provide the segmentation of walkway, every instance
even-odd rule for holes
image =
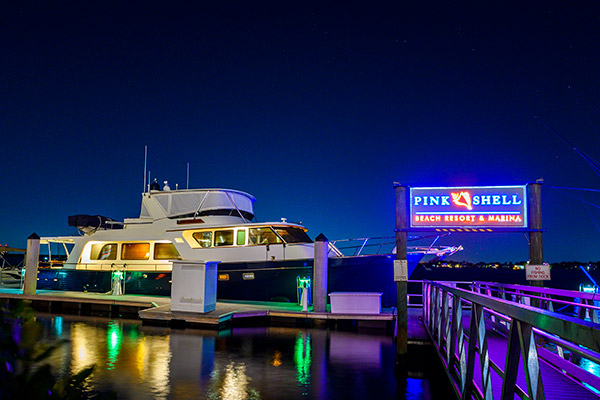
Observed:
[[[457,288],[455,283],[424,282],[424,320],[459,398],[466,399],[580,399],[599,399],[600,379],[597,375],[600,370],[600,325],[592,322],[597,316],[598,307],[588,303],[582,293],[540,288],[533,288],[528,286],[475,283],[470,290]],[[568,316],[525,304],[537,302],[546,308],[549,303],[561,302],[585,311],[578,314],[584,318]]]

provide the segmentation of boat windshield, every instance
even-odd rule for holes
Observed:
[[[312,241],[303,229],[294,227],[278,227],[274,226],[273,229],[283,238],[286,243],[312,243]]]
[[[254,245],[273,244],[277,244],[282,243],[281,239],[268,227],[262,227],[258,228],[249,228],[249,244]]]

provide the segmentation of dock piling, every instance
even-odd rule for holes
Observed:
[[[314,256],[313,277],[314,281],[313,300],[313,312],[327,312],[328,264],[328,253],[329,243],[325,235],[321,233],[315,238],[314,249]]]
[[[25,274],[23,290],[23,295],[32,295],[36,293],[37,283],[37,273],[39,265],[40,237],[35,233],[33,233],[28,237],[27,244]]]
[[[397,319],[396,342],[396,362],[399,372],[405,373],[407,367],[406,362],[408,347],[408,315],[407,292],[408,280],[407,257],[407,218],[408,212],[406,192],[406,187],[398,183],[394,183],[395,195],[396,255],[396,260],[394,264],[394,280],[396,281],[397,293]]]
[[[543,256],[543,243],[542,220],[541,197],[541,187],[543,183],[543,180],[539,180],[529,185],[528,190],[529,226],[531,230],[529,233],[529,260],[531,265],[542,265],[544,261]],[[532,286],[543,287],[543,281],[539,280],[534,280],[530,282]],[[534,303],[537,304],[537,300],[536,298]]]

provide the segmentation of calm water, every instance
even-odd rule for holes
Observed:
[[[182,330],[144,326],[139,321],[85,317],[40,315],[38,319],[44,325],[44,341],[62,338],[71,340],[52,356],[51,364],[59,372],[76,372],[91,364],[98,366],[88,382],[92,389],[116,391],[120,399],[349,399],[450,399],[452,395],[441,377],[436,380],[409,378],[399,382],[394,376],[394,344],[391,337],[350,332],[288,328],[236,328],[219,333],[192,329]],[[422,371],[412,372],[412,376],[424,376]],[[430,366],[425,364],[425,376]]]

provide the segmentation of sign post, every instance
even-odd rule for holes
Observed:
[[[395,193],[396,256],[394,263],[394,280],[396,281],[397,293],[397,320],[396,343],[397,354],[396,355],[396,363],[397,369],[401,374],[407,371],[408,331],[407,333],[408,318],[407,313],[408,309],[407,298],[408,271],[407,264],[407,229],[408,225],[407,221],[408,209],[407,205],[406,186],[403,186],[398,183],[394,183]]]
[[[532,266],[542,266],[543,262],[542,220],[541,205],[541,186],[544,181],[538,181],[528,186],[528,201],[530,210],[529,217],[529,223],[531,230],[529,233],[529,264]],[[531,285],[541,287],[543,286],[543,279],[531,279]],[[548,268],[548,280],[549,278],[549,266]]]

